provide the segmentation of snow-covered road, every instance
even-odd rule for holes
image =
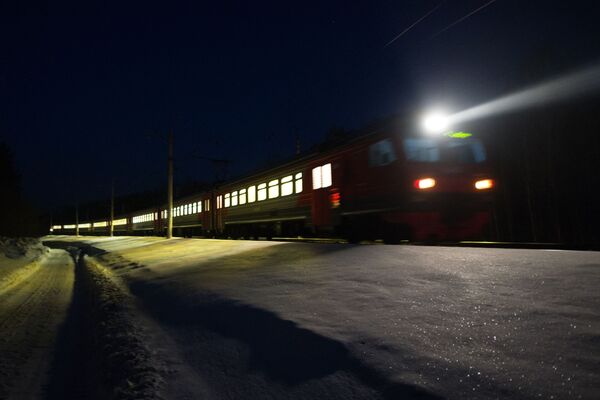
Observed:
[[[207,386],[202,397],[218,399],[411,398],[574,398],[597,399],[600,392],[600,268],[600,255],[596,252],[401,246],[321,244],[146,238],[86,238],[78,241],[92,247],[98,259],[124,280],[158,327],[168,336],[186,363],[185,370]]]
[[[32,399],[45,397],[43,389],[47,382],[55,345],[60,325],[65,319],[72,295],[74,276],[73,262],[68,253],[62,250],[51,250],[49,254],[38,262],[25,266],[15,263],[19,268],[14,270],[9,279],[5,279],[0,286],[0,399]]]

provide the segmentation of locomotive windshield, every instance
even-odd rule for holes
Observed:
[[[403,145],[406,159],[410,161],[421,162],[443,162],[463,164],[481,163],[486,160],[485,150],[481,142],[477,139],[443,140],[442,141],[430,138],[404,138]]]

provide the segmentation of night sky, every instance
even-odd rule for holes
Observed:
[[[418,109],[441,104],[460,110],[557,75],[584,67],[600,60],[599,19],[591,1],[544,1],[498,0],[446,30],[448,26],[490,0],[438,1],[416,1],[291,2],[189,3],[163,10],[168,3],[145,2],[131,8],[102,8],[76,9],[47,5],[37,9],[3,10],[0,14],[0,141],[6,141],[14,151],[25,194],[34,205],[47,211],[55,207],[109,197],[110,180],[115,177],[117,192],[123,194],[166,186],[166,143],[159,137],[172,128],[175,136],[176,182],[213,179],[212,165],[193,154],[233,160],[231,175],[243,174],[270,161],[294,154],[296,134],[304,150],[321,140],[331,127],[358,128],[372,120],[407,109]],[[439,8],[392,44],[385,44],[439,4]],[[533,59],[543,60],[547,68],[533,75],[526,68]]]

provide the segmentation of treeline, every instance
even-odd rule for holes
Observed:
[[[565,243],[576,248],[600,248],[600,205],[598,196],[600,181],[600,99],[573,101],[480,122],[473,129],[484,134],[487,141],[494,172],[498,182],[491,236],[497,240]]]
[[[22,194],[20,177],[15,167],[14,157],[12,152],[6,143],[0,142],[0,236],[18,237],[29,236],[38,236],[46,233],[39,220],[37,214],[24,198]]]

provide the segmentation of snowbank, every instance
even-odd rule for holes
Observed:
[[[44,246],[40,240],[35,238],[8,238],[0,236],[0,285],[5,285],[16,281],[31,272],[33,268],[37,266],[41,260],[49,254],[50,249]]]
[[[39,239],[33,238],[12,238],[0,237],[0,254],[7,258],[12,259],[25,258],[30,260],[38,257],[44,254],[48,253],[49,249],[44,246]]]
[[[163,382],[161,375],[161,367],[154,352],[148,346],[144,331],[138,321],[133,300],[125,287],[112,277],[106,269],[88,257],[80,256],[78,268],[82,268],[83,281],[88,297],[86,315],[89,322],[92,326],[94,350],[99,358],[104,376],[104,384],[111,390],[110,398],[122,400],[142,399],[161,399],[159,392]]]

